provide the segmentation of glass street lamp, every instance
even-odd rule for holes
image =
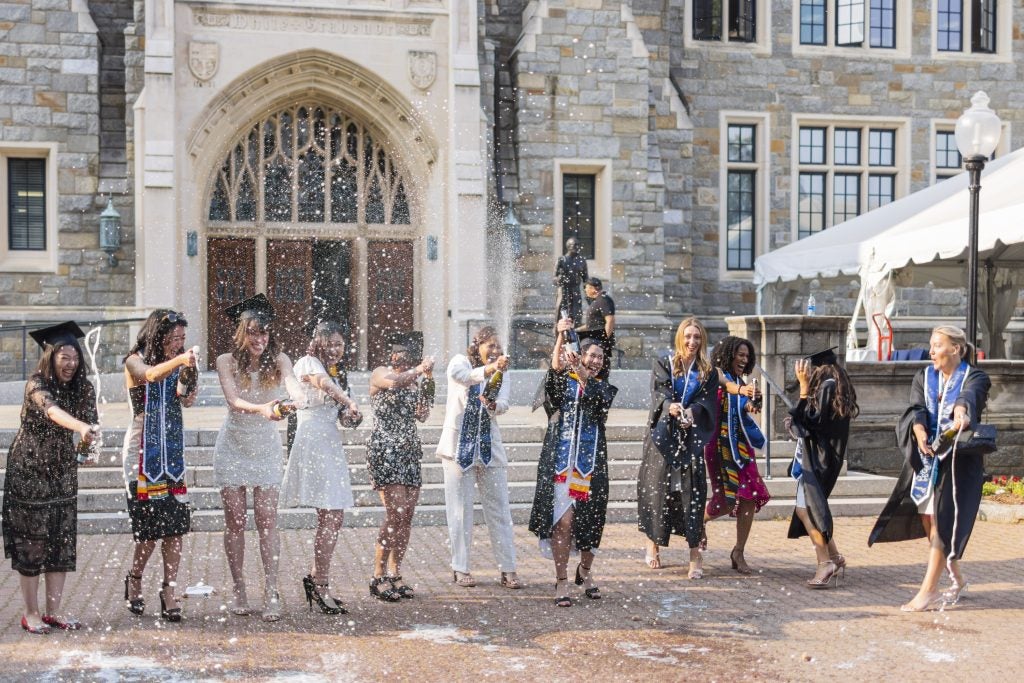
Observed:
[[[968,341],[976,348],[977,344],[978,248],[980,179],[986,162],[994,152],[1001,135],[1001,123],[999,118],[988,106],[989,98],[982,90],[971,97],[971,106],[958,118],[955,129],[955,136],[958,148],[969,176],[970,210],[968,256],[968,276],[966,329]]]

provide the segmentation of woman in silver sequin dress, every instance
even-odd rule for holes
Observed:
[[[425,422],[429,415],[431,403],[423,398],[417,382],[421,374],[432,383],[433,359],[418,361],[422,347],[421,335],[393,335],[390,365],[376,368],[371,375],[369,394],[374,417],[374,424],[367,450],[367,465],[374,490],[379,491],[386,515],[377,538],[373,579],[370,584],[370,593],[386,602],[413,597],[413,589],[405,584],[400,573],[401,563],[408,545],[413,517],[421,485],[420,461],[422,457],[422,447],[415,421]]]

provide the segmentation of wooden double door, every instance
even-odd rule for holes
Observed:
[[[216,356],[231,350],[234,327],[223,312],[225,308],[262,290],[275,307],[276,315],[273,330],[280,350],[294,360],[305,355],[313,325],[319,320],[331,319],[343,322],[347,327],[346,360],[349,368],[374,367],[387,361],[386,339],[391,332],[412,330],[414,322],[414,272],[412,243],[408,241],[370,240],[361,245],[349,240],[258,240],[250,238],[210,238],[207,243],[207,294],[208,354],[211,369]],[[257,273],[257,263],[265,263],[261,273]]]

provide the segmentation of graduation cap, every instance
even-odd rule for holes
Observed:
[[[81,329],[78,324],[73,321],[69,321],[52,326],[31,331],[29,334],[36,342],[41,347],[45,349],[46,345],[56,346],[76,343],[78,339],[82,338],[86,335]]]
[[[831,348],[817,352],[806,357],[811,363],[812,367],[817,367],[829,365],[834,365],[838,364],[838,358],[835,351],[838,347],[836,346],[831,347]]]
[[[393,352],[400,349],[406,351],[411,359],[418,359],[422,357],[424,344],[424,340],[423,333],[419,331],[409,331],[407,332],[399,332],[393,333],[388,336],[388,344]]]
[[[270,302],[264,294],[259,293],[240,302],[232,305],[224,309],[224,313],[234,322],[237,323],[245,313],[250,313],[254,317],[259,319],[264,324],[270,322],[274,317],[274,309]]]

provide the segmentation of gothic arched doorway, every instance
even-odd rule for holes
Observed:
[[[263,290],[278,309],[276,332],[282,350],[293,358],[305,353],[309,322],[330,317],[349,324],[349,364],[375,366],[383,361],[386,334],[414,326],[414,255],[415,221],[407,193],[409,182],[391,154],[382,135],[340,109],[306,101],[284,108],[251,125],[238,137],[213,177],[207,216],[208,356],[212,359],[229,348],[232,331],[221,311],[229,303]]]

